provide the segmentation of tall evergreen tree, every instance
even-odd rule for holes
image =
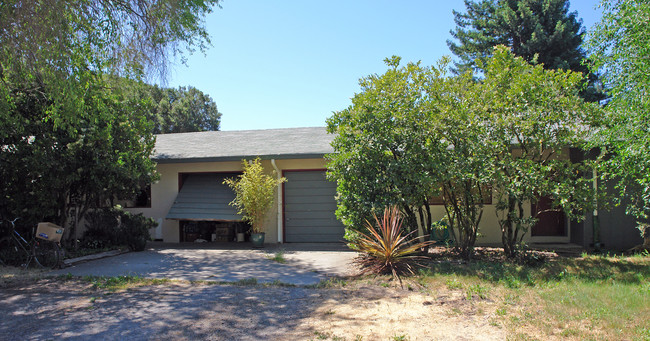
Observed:
[[[465,0],[467,13],[453,12],[457,26],[451,33],[458,43],[448,40],[447,42],[452,52],[460,58],[460,62],[456,64],[459,70],[476,66],[475,62],[477,58],[484,59],[492,54],[494,45],[502,45],[509,46],[514,54],[522,57],[529,62],[543,63],[545,68],[571,70],[584,72],[588,69],[580,63],[586,56],[581,47],[584,30],[576,12],[569,13],[569,2],[565,0],[481,0],[477,2]]]
[[[460,58],[456,65],[456,72],[463,72],[470,68],[477,68],[476,59],[484,60],[493,54],[493,46],[502,45],[510,47],[513,53],[534,64],[543,64],[545,69],[559,69],[576,71],[588,75],[588,85],[582,93],[584,99],[591,101],[603,99],[602,91],[596,86],[597,78],[594,74],[590,74],[587,66],[583,64],[586,54],[585,50],[581,47],[585,30],[576,12],[569,12],[569,0],[465,0],[466,13],[453,11],[456,28],[450,31],[454,39],[447,41],[450,51]]]

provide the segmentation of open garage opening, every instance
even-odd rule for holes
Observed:
[[[182,220],[179,222],[180,238],[180,242],[246,242],[250,240],[250,231],[251,227],[248,223],[240,221],[200,221]]]

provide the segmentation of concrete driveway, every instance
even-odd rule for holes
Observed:
[[[354,275],[354,269],[350,263],[357,254],[342,244],[285,244],[269,246],[259,250],[251,249],[249,244],[176,244],[152,243],[148,249],[142,252],[132,252],[79,264],[64,269],[53,271],[49,274],[56,275],[71,274],[77,276],[115,276],[130,275],[151,278],[161,278],[196,281],[201,280],[231,282],[254,278],[260,283],[279,282],[297,285],[312,285],[330,277]],[[282,264],[268,259],[281,251],[287,262]]]

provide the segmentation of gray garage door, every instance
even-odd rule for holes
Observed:
[[[336,204],[335,200],[336,188],[335,184],[326,180],[324,171],[302,171],[298,172],[285,172],[284,176],[288,179],[284,186],[284,196],[285,242],[338,242],[343,240],[344,227],[335,217]]]
[[[211,173],[185,174],[183,180],[183,184],[175,200],[165,219],[184,220],[211,221],[221,220],[232,221],[241,220],[241,216],[237,214],[237,209],[229,204],[235,197],[235,193],[228,186],[223,184],[224,179],[236,177],[239,174]]]

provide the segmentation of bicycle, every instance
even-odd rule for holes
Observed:
[[[58,242],[47,240],[48,236],[42,232],[40,237],[37,229],[29,243],[15,228],[15,223],[19,218],[12,220],[5,220],[12,224],[10,234],[0,239],[0,264],[7,265],[15,265],[26,268],[32,263],[38,267],[45,268],[56,268],[61,266],[63,252]]]

